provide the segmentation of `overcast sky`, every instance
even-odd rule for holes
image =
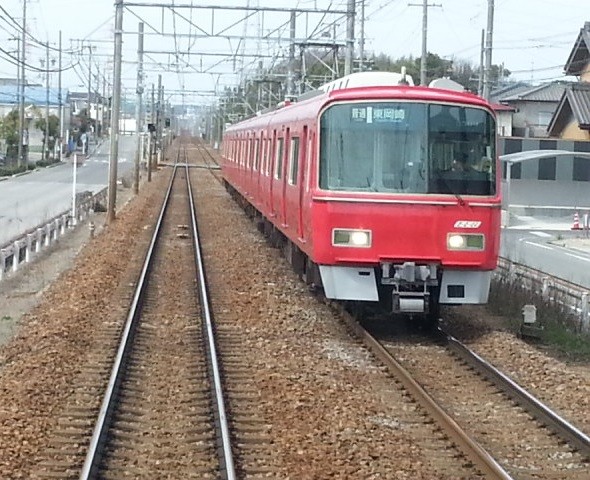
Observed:
[[[178,56],[153,53],[146,57],[146,84],[156,83],[159,69],[165,86],[170,92],[183,89],[191,92],[195,101],[207,101],[207,92],[224,85],[236,85],[239,81],[238,71],[254,72],[258,61],[252,57],[233,59],[208,55],[200,56],[198,52],[265,54],[264,64],[281,61],[288,52],[289,13],[255,14],[243,22],[245,12],[216,10],[213,19],[209,9],[178,9],[179,16],[174,17],[168,8],[127,7],[124,12],[124,31],[136,32],[139,20],[144,20],[146,33],[165,30],[170,37],[145,36],[145,49],[153,52],[166,50],[191,52]],[[511,78],[537,83],[563,78],[563,68],[581,28],[590,15],[588,0],[495,0],[493,64],[503,63],[512,73]],[[64,65],[63,85],[75,91],[86,91],[88,82],[88,41],[94,42],[93,83],[97,67],[101,71],[99,79],[113,77],[111,64],[114,15],[114,0],[27,0],[27,29],[36,38],[57,47],[59,29],[63,31]],[[487,23],[488,0],[432,0],[428,18],[428,51],[449,59],[466,60],[479,65],[481,34]],[[366,51],[398,57],[421,54],[422,11],[420,0],[366,0],[365,15]],[[191,0],[143,0],[141,3],[257,6],[346,9],[346,0]],[[322,32],[336,32],[337,40],[345,40],[345,22],[342,15],[306,14],[297,17],[297,38],[319,38]],[[14,77],[17,69],[6,60],[7,53],[16,50],[15,31],[7,14],[0,9],[0,50],[0,77]],[[236,38],[227,40],[195,38],[194,33],[211,32],[212,28],[235,37],[263,34],[285,39],[282,43],[249,39],[242,43]],[[27,63],[41,69],[46,50],[31,41],[27,46]],[[133,62],[137,59],[137,35],[124,35],[124,61]],[[135,91],[136,64],[123,63],[124,85],[131,96]],[[21,23],[23,0],[1,0],[0,6]],[[44,84],[44,75],[38,72],[27,72],[28,80]],[[57,74],[51,76],[51,86],[57,86]],[[176,31],[193,37],[171,36]],[[357,19],[356,36],[360,36],[360,24]],[[51,51],[51,61],[57,58],[57,51]],[[184,72],[177,69],[179,63],[183,65]],[[356,2],[360,18],[360,0]]]

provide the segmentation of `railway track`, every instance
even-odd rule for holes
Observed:
[[[130,305],[124,326],[113,325],[100,340],[104,342],[100,355],[88,357],[92,365],[83,366],[84,380],[75,395],[80,401],[66,408],[47,454],[48,460],[41,462],[35,473],[35,478],[202,478],[237,479],[234,461],[235,439],[226,409],[226,388],[222,383],[202,257],[187,164],[175,166],[135,289],[128,292]],[[110,369],[106,392],[98,387]],[[107,347],[116,340],[120,341],[118,348]],[[97,397],[104,398],[98,409]]]
[[[408,352],[415,345],[386,342],[382,346],[352,320],[351,327],[359,337],[364,338],[371,351],[393,371],[395,377],[436,421],[454,445],[458,445],[461,452],[458,457],[466,456],[477,471],[489,478],[541,479],[546,478],[585,478],[587,474],[590,445],[588,437],[514,383],[508,378],[451,337],[440,332],[433,345],[417,344],[411,359]],[[213,162],[213,155],[201,145],[198,150],[205,164]],[[391,353],[402,358],[401,362],[396,361]],[[463,457],[457,464],[465,463]]]
[[[378,340],[356,322],[348,313],[338,309],[350,329],[398,378],[424,408],[430,411],[444,429],[479,468],[492,478],[511,478],[523,480],[565,478],[578,479],[587,478],[590,461],[590,438],[517,384],[504,374],[451,336],[440,330],[427,337],[411,336],[407,337],[385,338]]]
[[[185,478],[221,478],[235,479],[233,455],[212,329],[210,322],[202,264],[199,252],[195,263],[194,252],[199,250],[187,167],[175,167],[167,194],[141,274],[94,432],[80,478],[135,478],[143,476]],[[194,279],[198,271],[200,302],[196,298]]]

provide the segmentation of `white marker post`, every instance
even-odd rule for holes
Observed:
[[[76,201],[76,193],[77,171],[77,153],[74,153],[73,160],[73,176],[72,199],[72,226],[77,226]]]

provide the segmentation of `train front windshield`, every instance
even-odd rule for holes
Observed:
[[[336,104],[330,107],[322,114],[320,122],[320,189],[339,191],[359,191],[416,194],[494,195],[496,191],[495,136],[496,127],[493,116],[481,108],[440,104],[431,104],[404,102],[373,102],[365,103]]]

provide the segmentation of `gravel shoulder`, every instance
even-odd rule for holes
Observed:
[[[19,327],[25,321],[25,315],[42,302],[46,291],[62,274],[73,267],[77,256],[91,238],[89,227],[91,221],[95,226],[95,235],[99,235],[104,227],[106,219],[106,212],[94,212],[74,229],[62,236],[49,247],[34,257],[30,263],[22,265],[16,273],[10,274],[0,284],[0,347],[10,341],[19,331]],[[117,210],[124,208],[133,198],[132,189],[119,186],[117,194]]]

